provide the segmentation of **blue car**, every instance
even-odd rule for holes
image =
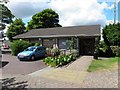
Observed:
[[[30,47],[29,47],[22,52],[20,52],[17,56],[19,60],[36,60],[34,59],[39,58],[45,56],[46,52],[46,48],[42,46],[32,46]]]

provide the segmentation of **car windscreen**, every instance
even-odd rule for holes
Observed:
[[[35,49],[35,47],[32,47],[25,49],[25,51],[34,51]]]

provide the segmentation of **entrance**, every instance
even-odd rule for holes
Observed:
[[[94,41],[95,43],[94,38],[80,38],[79,41],[79,51],[80,55],[93,55],[94,51]]]

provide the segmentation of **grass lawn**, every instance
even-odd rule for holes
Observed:
[[[118,62],[120,62],[120,57],[114,57],[116,58],[112,58],[103,60],[93,60],[87,71],[90,72],[91,72],[104,69],[115,68],[113,67],[118,66]]]

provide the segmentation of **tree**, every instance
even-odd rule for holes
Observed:
[[[116,23],[118,24],[112,24],[106,25],[103,29],[103,37],[105,42],[108,46],[113,45],[113,46],[118,45],[119,42],[120,44],[120,23]]]
[[[0,0],[0,3],[8,3],[10,1],[8,0]]]
[[[112,46],[118,46],[116,45],[120,44],[120,23],[116,23],[118,24],[112,24],[106,25],[103,29],[103,38],[105,43],[105,47],[104,48],[106,47],[106,51],[105,51],[107,54],[107,56],[111,56],[115,54],[112,53],[114,53],[111,47]]]
[[[61,25],[57,23],[59,23],[59,16],[56,12],[51,9],[46,9],[44,10],[43,11],[36,14],[32,16],[32,20],[29,22],[28,23],[27,29],[30,30],[31,29],[44,28],[58,27],[61,27]]]
[[[0,4],[0,15],[1,13],[0,22],[0,30],[1,30],[5,29],[5,25],[6,27],[5,23],[8,24],[12,23],[12,21],[13,23],[12,18],[14,18],[14,16],[11,12],[4,4]]]
[[[16,19],[8,28],[7,33],[6,33],[8,38],[9,38],[10,41],[12,41],[14,36],[21,34],[25,32],[25,26],[23,25],[25,25],[22,21],[22,19]]]

